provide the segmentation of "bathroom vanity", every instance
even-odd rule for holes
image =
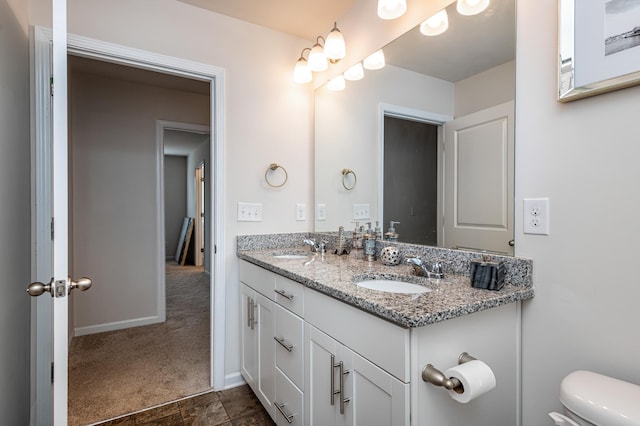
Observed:
[[[308,248],[283,247],[242,250],[239,242],[239,273],[241,300],[241,370],[243,376],[278,425],[339,425],[517,425],[519,412],[519,302],[534,297],[529,277],[514,277],[520,273],[531,274],[531,261],[515,259],[510,280],[501,291],[479,290],[471,287],[467,275],[450,273],[441,281],[412,276],[409,265],[384,266],[379,262],[367,262],[353,255],[311,254]],[[445,389],[423,381],[421,377],[423,367],[429,363],[443,371],[457,364],[458,355],[467,352],[490,366],[496,378],[497,388],[465,404],[454,401]],[[426,286],[430,292],[410,294],[372,290],[355,284],[366,278],[399,278]],[[451,257],[447,263],[452,270],[465,264],[459,258]]]

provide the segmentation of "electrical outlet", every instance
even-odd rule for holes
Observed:
[[[524,199],[524,234],[530,234],[549,235],[549,198],[537,198],[535,199]]]
[[[325,221],[326,219],[326,204],[317,204],[316,219],[316,220],[321,221]]]
[[[306,215],[305,213],[306,207],[304,203],[299,203],[297,204],[296,205],[296,221],[305,221],[306,219]]]
[[[262,222],[262,203],[238,203],[237,212],[237,221],[242,222]]]
[[[370,217],[369,204],[353,204],[353,219],[355,220],[359,220],[370,219]]]

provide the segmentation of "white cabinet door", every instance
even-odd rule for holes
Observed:
[[[342,395],[334,393],[339,387],[338,369],[335,367],[341,346],[338,342],[309,324],[305,324],[305,352],[306,358],[305,373],[305,425],[310,426],[321,426],[344,425],[344,416],[339,415],[340,399]]]
[[[257,331],[255,327],[256,297],[256,292],[244,284],[240,282],[241,304],[241,375],[254,391],[257,377],[257,358],[258,354],[257,345]]]
[[[255,390],[259,399],[267,410],[273,417],[273,403],[275,395],[275,366],[274,315],[274,303],[263,295],[256,293],[256,317],[258,364],[258,375],[257,386]]]
[[[410,385],[402,382],[354,352],[347,349],[348,353],[346,365],[349,371],[345,385],[345,397],[350,397],[346,418],[349,425],[362,426],[408,426],[410,422]]]

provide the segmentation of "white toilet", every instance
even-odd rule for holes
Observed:
[[[631,383],[588,371],[575,371],[564,378],[561,383],[560,390],[560,400],[564,408],[564,414],[553,412],[549,414],[558,426],[640,426],[640,386]]]

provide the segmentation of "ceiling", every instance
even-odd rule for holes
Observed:
[[[332,23],[344,14],[353,4],[356,0],[179,0],[179,1],[221,14],[305,39],[312,40],[329,29]],[[374,8],[376,3],[372,2]]]
[[[458,14],[455,10],[455,2],[447,8],[449,19],[449,30],[440,36],[434,37],[423,36],[416,28],[383,48],[387,63],[393,65],[454,82],[515,59],[515,0],[491,0],[490,6],[481,14],[469,17]],[[332,21],[337,20],[354,4],[354,0],[177,0],[208,10],[275,30],[307,39],[314,40],[318,34],[326,32]],[[371,0],[371,7],[376,8],[376,0]]]

